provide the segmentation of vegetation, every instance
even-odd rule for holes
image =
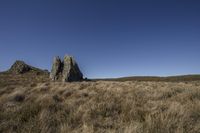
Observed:
[[[200,129],[200,81],[192,81],[178,80],[178,82],[154,81],[141,81],[133,80],[121,82],[115,81],[98,81],[65,83],[57,82],[50,82],[47,75],[43,75],[31,73],[27,73],[22,75],[11,75],[8,73],[0,73],[0,132],[10,132],[25,133],[29,132],[40,133],[64,133],[68,132],[77,133],[81,132],[89,133],[98,132],[96,133],[108,132],[112,133],[116,132],[135,133],[199,133]]]
[[[104,79],[96,79],[96,81],[100,80],[107,81],[158,81],[173,82],[181,82],[186,81],[184,82],[191,81],[200,81],[200,75],[185,75],[181,76],[174,76],[164,77],[148,76],[143,76],[127,77],[116,78]]]

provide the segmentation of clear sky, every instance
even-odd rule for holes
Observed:
[[[18,59],[23,60],[29,64],[44,69],[51,70],[51,63],[54,56],[58,55],[62,57],[66,54],[74,55],[81,69],[86,76],[90,78],[96,78],[111,77],[151,75],[157,76],[161,76],[185,74],[200,74],[200,0],[0,0],[0,72],[8,69],[13,62]]]

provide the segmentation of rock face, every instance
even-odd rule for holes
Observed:
[[[80,70],[77,63],[76,62],[72,56],[65,56],[63,62],[61,61],[59,57],[55,57],[53,63],[51,72],[50,77],[53,81],[58,80],[63,80],[61,81],[66,82],[79,81],[83,79],[83,75]]]
[[[50,75],[50,78],[54,81],[58,79],[60,74],[62,71],[61,72],[62,68],[62,63],[59,57],[57,56],[58,57],[54,57],[52,68]]]
[[[22,74],[26,72],[30,71],[31,67],[24,62],[19,60],[17,60],[11,67],[9,71],[17,74]]]
[[[72,56],[65,56],[64,59],[63,66],[63,70],[62,74],[63,78],[61,79],[65,82],[78,81],[79,81],[83,79],[83,75],[80,70],[76,62]]]

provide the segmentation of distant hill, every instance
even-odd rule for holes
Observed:
[[[127,77],[113,78],[97,79],[93,79],[96,81],[100,80],[105,81],[165,81],[169,82],[167,81],[171,82],[186,81],[196,81],[200,80],[200,75],[198,74],[196,75],[185,75],[173,76],[165,77],[149,76],[137,76]]]

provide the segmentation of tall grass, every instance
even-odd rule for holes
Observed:
[[[128,133],[200,133],[200,82],[181,82],[177,83],[173,82],[150,82],[144,81],[140,82],[134,81],[119,82],[109,81],[85,82],[65,83],[44,81],[46,82],[42,83],[34,82],[29,85],[7,86],[1,87],[0,102],[0,132],[10,132],[25,133],[29,132],[56,133],[64,133],[68,132],[77,133],[81,132],[86,133],[101,132],[119,133],[123,132]]]

